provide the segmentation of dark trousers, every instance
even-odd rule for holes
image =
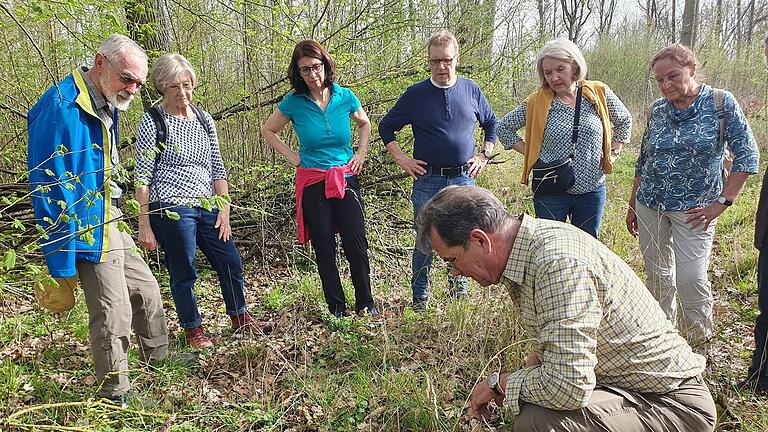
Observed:
[[[356,175],[347,178],[347,184],[344,199],[329,199],[325,197],[325,182],[323,181],[305,188],[302,201],[304,219],[310,230],[311,242],[316,255],[316,259],[326,302],[331,313],[341,313],[347,308],[336,262],[336,227],[340,233],[343,250],[349,264],[352,281],[355,292],[355,307],[357,311],[373,306],[370,283],[370,269],[368,253],[368,245],[365,231],[363,203],[359,191],[359,181]]]
[[[768,386],[768,347],[765,345],[768,344],[768,242],[764,243],[759,253],[758,276],[758,299],[759,315],[757,315],[754,333],[755,337],[755,349],[753,353],[752,363],[748,372],[748,378],[758,382],[759,384]]]
[[[218,210],[209,211],[199,207],[178,206],[168,203],[151,203],[150,208],[153,212],[150,217],[152,229],[165,255],[165,263],[170,275],[170,286],[181,328],[189,329],[199,327],[202,323],[194,289],[197,278],[196,263],[196,251],[199,247],[217,273],[227,315],[236,316],[246,312],[246,303],[244,297],[243,267],[240,255],[231,236],[226,243],[218,238],[219,230],[214,227],[218,216]],[[175,220],[167,216],[166,210],[177,213],[179,218]]]

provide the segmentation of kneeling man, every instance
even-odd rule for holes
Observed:
[[[602,243],[575,227],[560,222],[510,215],[499,200],[486,190],[475,186],[453,186],[442,190],[425,206],[419,216],[422,236],[429,236],[434,251],[451,266],[453,274],[470,277],[483,286],[504,283],[518,307],[524,328],[538,343],[520,371],[495,373],[477,385],[470,400],[474,417],[488,416],[488,402],[507,405],[515,416],[514,431],[555,430],[580,431],[713,431],[716,419],[716,409],[711,395],[700,374],[705,369],[705,359],[693,351],[666,318],[661,308],[632,269]]]

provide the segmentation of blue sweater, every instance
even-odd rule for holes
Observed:
[[[459,77],[455,85],[445,89],[436,87],[429,78],[409,87],[394,106],[379,123],[379,133],[385,145],[395,140],[395,133],[410,123],[414,137],[414,146],[413,157],[427,162],[430,166],[451,167],[463,165],[475,154],[475,121],[479,122],[484,132],[484,141],[495,142],[497,120],[483,93],[474,81]]]

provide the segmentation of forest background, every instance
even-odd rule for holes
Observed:
[[[472,286],[467,301],[450,301],[443,291],[444,266],[434,266],[434,305],[423,315],[410,311],[410,252],[413,243],[410,183],[388,156],[375,131],[378,122],[407,86],[428,76],[424,40],[441,27],[454,31],[460,42],[460,75],[477,81],[500,118],[539,85],[532,63],[538,49],[553,36],[567,36],[585,49],[591,78],[606,82],[634,113],[633,138],[608,181],[609,198],[600,238],[643,276],[637,243],[623,225],[646,107],[659,95],[647,68],[652,53],[673,40],[693,45],[702,63],[705,83],[733,91],[748,116],[763,153],[768,135],[768,75],[761,45],[768,29],[768,3],[754,0],[377,0],[297,1],[255,0],[2,0],[0,10],[0,134],[0,428],[12,430],[428,430],[509,429],[513,419],[501,413],[486,423],[469,422],[466,403],[473,385],[493,370],[519,368],[529,347],[505,290]],[[152,59],[167,51],[183,53],[197,69],[200,84],[195,93],[196,103],[214,115],[230,180],[234,232],[246,265],[248,298],[254,314],[278,323],[273,335],[248,337],[228,333],[217,286],[204,261],[198,293],[204,316],[218,343],[213,351],[199,353],[199,368],[171,364],[155,369],[130,358],[135,395],[126,410],[93,399],[97,385],[88,353],[87,316],[82,298],[71,312],[54,315],[38,307],[32,294],[33,281],[42,265],[28,194],[26,167],[26,113],[45,90],[80,64],[89,64],[102,38],[113,32],[129,34],[150,52]],[[326,314],[311,252],[295,242],[292,170],[260,137],[259,128],[289,89],[285,71],[295,42],[312,37],[325,45],[337,61],[339,82],[355,91],[373,121],[374,133],[361,183],[366,202],[374,295],[385,315],[384,324],[376,325],[366,319],[336,320]],[[751,330],[756,312],[756,253],[751,244],[759,176],[752,176],[738,202],[723,215],[718,225],[711,272],[717,303],[718,336],[706,376],[719,407],[719,430],[768,430],[765,402],[732,388],[744,374],[753,344]],[[512,212],[533,212],[530,191],[518,183],[521,157],[504,151],[478,180],[499,196]],[[121,121],[122,160],[130,173],[132,166],[132,146],[140,116],[159,96],[147,88]],[[147,256],[160,282],[172,335],[179,335],[161,255]],[[413,142],[408,128],[398,136],[405,147]],[[188,350],[178,336],[172,348]],[[284,137],[295,147],[295,137],[285,132]]]

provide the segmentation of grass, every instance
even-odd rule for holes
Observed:
[[[310,259],[298,258],[294,267],[276,277],[273,272],[247,267],[247,298],[255,316],[277,322],[276,332],[268,336],[231,334],[214,275],[203,271],[197,292],[206,327],[218,342],[214,351],[198,352],[201,366],[192,368],[170,363],[157,368],[139,363],[132,352],[129,361],[135,396],[126,410],[98,401],[88,346],[87,314],[82,297],[72,312],[58,316],[39,310],[32,300],[4,295],[0,300],[0,425],[7,430],[38,430],[70,427],[74,430],[255,431],[296,430],[347,431],[384,430],[465,430],[471,427],[466,405],[473,386],[493,369],[518,369],[530,347],[506,291],[499,287],[482,288],[472,282],[468,299],[453,301],[445,294],[445,267],[436,261],[432,277],[435,300],[424,315],[410,311],[410,226],[392,221],[410,219],[407,196],[388,203],[368,197],[368,213],[374,295],[386,319],[379,325],[366,318],[334,319],[326,310],[318,276]],[[715,354],[705,375],[721,410],[719,430],[760,431],[768,429],[763,401],[733,390],[731,385],[743,377],[751,355],[751,329],[756,312],[756,253],[751,243],[759,178],[751,178],[739,201],[720,218],[710,274],[716,296],[718,334]],[[629,235],[623,223],[636,154],[629,147],[608,179],[608,198],[600,238],[642,275],[642,262],[636,240]],[[532,212],[531,192],[518,184],[521,158],[507,151],[504,163],[493,165],[478,182],[495,192],[513,213]],[[174,350],[186,350],[167,286],[167,274],[163,271],[159,276]],[[502,414],[491,423],[500,430],[509,430],[513,419]],[[345,291],[349,300],[354,295],[341,257]]]

